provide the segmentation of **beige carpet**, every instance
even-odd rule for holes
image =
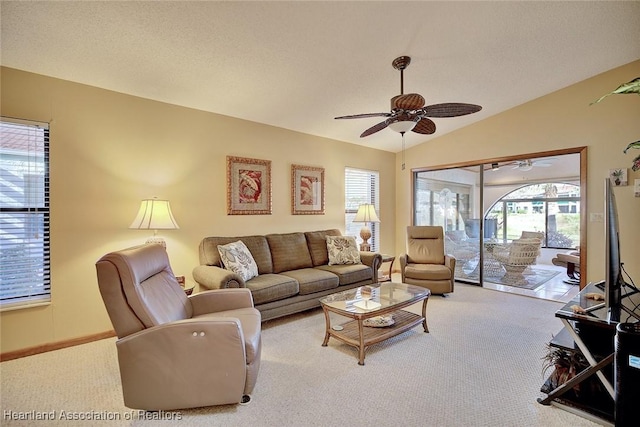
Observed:
[[[591,426],[595,424],[555,407],[542,406],[536,402],[543,381],[542,362],[546,342],[561,329],[561,322],[553,316],[560,303],[483,289],[472,285],[456,284],[455,292],[446,298],[433,296],[428,303],[428,322],[431,333],[427,334],[418,327],[392,340],[368,348],[364,366],[357,365],[356,350],[331,339],[328,347],[320,346],[324,336],[324,319],[319,309],[264,324],[262,366],[251,405],[211,407],[155,415],[174,419],[150,420],[123,407],[114,338],[0,364],[2,392],[0,424],[10,426],[58,425],[107,426],[345,426]],[[56,411],[54,421],[16,421],[7,418],[7,413]],[[112,420],[60,420],[60,416],[116,418]],[[186,359],[183,369],[192,369]]]

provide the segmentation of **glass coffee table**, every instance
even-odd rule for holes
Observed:
[[[402,283],[386,282],[352,289],[329,295],[320,300],[326,320],[326,329],[325,336],[322,346],[327,346],[330,336],[358,349],[358,365],[364,365],[365,351],[368,346],[388,339],[411,329],[422,323],[425,332],[429,332],[426,319],[426,307],[430,293],[429,289]],[[342,324],[332,326],[330,313],[335,313],[340,316],[354,319]],[[414,304],[423,300],[421,316],[401,309]]]

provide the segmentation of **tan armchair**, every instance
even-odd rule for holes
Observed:
[[[118,338],[116,345],[125,405],[130,408],[149,410],[171,410],[224,404],[247,403],[255,384],[260,365],[261,345],[261,319],[259,311],[254,308],[251,294],[248,289],[231,289],[207,291],[187,297],[174,276],[166,251],[161,245],[151,244],[109,253],[96,262],[99,289]]]
[[[407,226],[407,252],[399,257],[401,272],[402,282],[427,288],[434,294],[444,294],[454,292],[454,274],[456,261],[455,257],[445,254],[443,228],[438,226]]]

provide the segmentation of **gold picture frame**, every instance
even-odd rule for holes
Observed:
[[[271,182],[271,161],[231,156],[227,156],[227,215],[267,215],[272,213]]]
[[[291,167],[291,203],[293,215],[319,215],[324,214],[325,205],[324,196],[324,168],[298,165],[293,164]]]

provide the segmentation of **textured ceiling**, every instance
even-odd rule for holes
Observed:
[[[334,116],[389,111],[389,99],[400,92],[399,73],[390,66],[394,57],[407,54],[414,59],[404,74],[404,92],[419,92],[429,103],[465,102],[483,105],[483,111],[466,117],[434,119],[438,128],[433,136],[407,134],[407,146],[415,145],[608,70],[640,58],[640,2],[362,2],[266,2],[88,2],[1,2],[1,61],[2,65],[156,100],[222,114],[310,134],[396,152],[401,149],[400,136],[387,129],[361,140],[359,133],[381,120],[375,118],[352,120],[334,120]]]

